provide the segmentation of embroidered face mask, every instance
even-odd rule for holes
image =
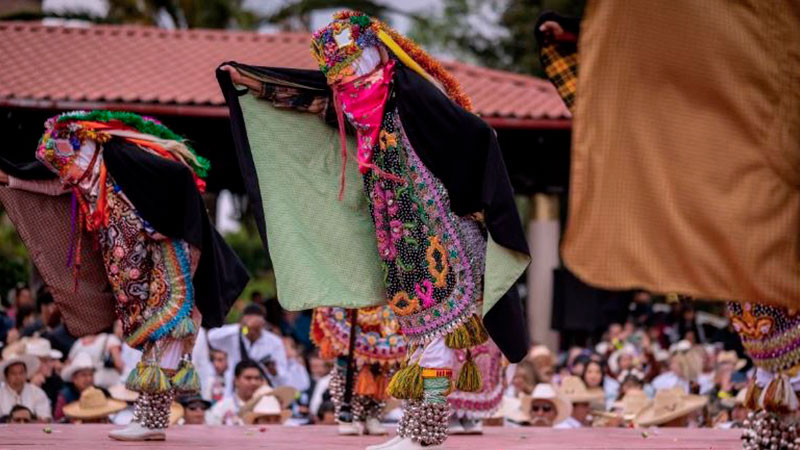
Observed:
[[[362,77],[346,83],[339,83],[332,86],[334,93],[337,113],[345,117],[357,129],[357,158],[360,172],[363,174],[376,167],[372,164],[373,148],[377,142],[383,117],[386,102],[388,98],[390,85],[394,71],[394,61],[389,61],[385,65]],[[342,116],[338,120],[342,122]]]

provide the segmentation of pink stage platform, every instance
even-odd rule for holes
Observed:
[[[43,425],[0,425],[0,450],[39,450],[64,449],[77,450],[100,449],[207,449],[216,448],[228,450],[268,449],[307,450],[362,449],[366,446],[382,442],[382,437],[340,437],[336,435],[336,428],[331,426],[286,427],[276,426],[260,427],[227,427],[185,426],[171,429],[167,441],[158,443],[125,443],[112,441],[105,436],[111,425],[52,425],[50,433],[45,433]],[[630,429],[594,429],[562,430],[527,428],[502,428],[490,427],[483,436],[457,436],[449,439],[445,448],[457,450],[588,449],[667,449],[732,450],[741,448],[738,430],[688,429],[667,429],[646,431]]]

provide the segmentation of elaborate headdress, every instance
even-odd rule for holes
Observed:
[[[467,110],[472,110],[472,103],[457,81],[442,65],[414,43],[381,21],[356,11],[342,11],[335,14],[331,23],[315,32],[312,37],[312,53],[330,84],[346,76],[355,74],[353,64],[364,54],[364,50],[373,47],[377,47],[380,43],[402,63],[422,76],[439,88],[454,101]]]

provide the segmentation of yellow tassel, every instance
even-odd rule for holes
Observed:
[[[355,391],[356,395],[371,396],[375,397],[377,393],[376,389],[378,388],[375,377],[373,373],[371,365],[366,364],[360,369],[355,386]]]
[[[466,360],[462,367],[455,385],[456,389],[463,392],[479,392],[482,388],[482,378],[478,366],[472,358],[470,353],[468,352]]]
[[[156,364],[146,364],[141,361],[129,375],[126,381],[126,387],[130,390],[138,392],[151,393],[150,394],[168,392],[172,387],[170,380],[166,373]]]
[[[480,319],[476,315],[472,315],[460,325],[453,330],[452,332],[445,336],[445,343],[447,347],[454,349],[465,350],[484,343],[488,340],[488,335]]]
[[[408,366],[398,371],[391,379],[386,390],[387,394],[395,398],[403,400],[414,399],[422,399],[423,395],[423,387],[422,368],[417,364],[409,364]]]
[[[198,393],[200,389],[200,384],[198,375],[192,363],[188,361],[183,361],[180,368],[171,380],[173,387],[180,393],[189,394]]]

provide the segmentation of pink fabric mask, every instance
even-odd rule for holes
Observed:
[[[391,61],[364,76],[348,82],[333,85],[334,100],[340,131],[343,160],[347,158],[346,143],[344,125],[344,116],[357,130],[357,159],[360,173],[365,174],[371,170],[377,171],[380,176],[399,182],[404,181],[396,176],[382,171],[372,164],[373,147],[377,143],[382,123],[385,107],[389,94],[389,85],[392,80],[395,62]],[[342,174],[342,184],[340,192],[340,200],[343,194],[345,169],[343,165]]]

